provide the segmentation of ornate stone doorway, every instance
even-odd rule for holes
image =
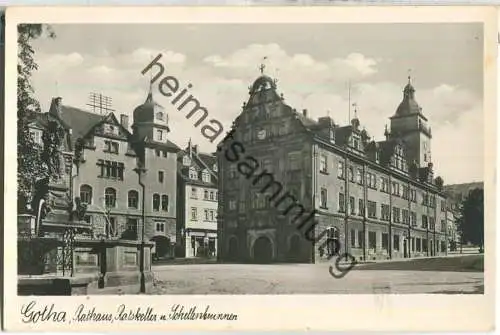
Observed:
[[[253,248],[253,258],[255,262],[260,263],[268,263],[272,262],[273,258],[273,245],[271,241],[268,237],[262,236],[255,241]]]

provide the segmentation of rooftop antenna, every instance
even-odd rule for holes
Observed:
[[[91,101],[85,105],[92,107],[92,113],[96,113],[96,111],[101,115],[111,112],[115,111],[115,110],[111,108],[112,104],[112,99],[111,97],[105,96],[100,93],[95,93],[93,92],[89,94],[89,101]]]

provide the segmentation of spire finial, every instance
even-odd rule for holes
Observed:
[[[408,70],[408,84],[411,84],[411,73],[412,69],[410,67]]]
[[[263,74],[265,67],[265,66],[262,62],[259,68],[259,69],[261,73],[262,74]]]
[[[357,119],[357,104],[356,102],[352,104],[352,105],[354,109],[354,118]]]

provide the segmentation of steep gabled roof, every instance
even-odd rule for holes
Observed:
[[[101,123],[107,116],[100,115],[82,110],[71,106],[61,105],[61,117],[72,129],[72,140],[74,141],[79,138],[83,138],[92,129],[97,125]]]

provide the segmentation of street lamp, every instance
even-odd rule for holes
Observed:
[[[139,166],[133,170],[138,174],[138,182],[142,189],[142,219],[141,236],[140,259],[140,293],[146,293],[145,282],[145,265],[144,261],[145,255],[145,240],[144,242],[145,236],[145,185],[142,180],[142,177],[146,170],[140,163]]]

